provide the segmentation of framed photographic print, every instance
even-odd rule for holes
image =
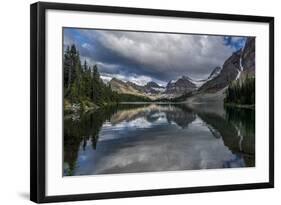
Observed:
[[[128,197],[266,188],[274,188],[274,17],[269,17],[133,8],[39,2],[31,5],[31,171],[30,184],[31,200],[38,203]]]

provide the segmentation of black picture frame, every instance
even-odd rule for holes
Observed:
[[[89,5],[75,4],[55,3],[39,2],[31,5],[30,10],[30,200],[39,203],[84,200],[91,200],[115,198],[132,197],[163,195],[221,191],[269,188],[274,188],[274,18],[262,16],[237,15],[210,13],[149,9]],[[46,85],[45,76],[46,70],[45,65],[46,61],[45,57],[46,19],[46,9],[76,11],[108,13],[116,13],[134,15],[145,15],[167,17],[172,17],[221,20],[256,22],[260,22],[269,24],[269,113],[269,181],[261,183],[238,184],[234,184],[215,186],[211,186],[163,189],[153,190],[145,190],[117,192],[97,193],[51,196],[46,196],[46,182],[45,178],[46,174],[45,156],[46,136],[45,137],[46,129],[45,125],[46,107],[46,99],[45,94]]]

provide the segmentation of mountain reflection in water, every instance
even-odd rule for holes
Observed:
[[[64,175],[81,175],[104,174],[162,171],[191,170],[218,168],[247,167],[255,166],[255,110],[230,108],[220,110],[197,107],[191,107],[181,104],[122,104],[115,107],[109,107],[105,109],[100,109],[90,114],[84,114],[78,117],[73,118],[65,116],[64,123]]]

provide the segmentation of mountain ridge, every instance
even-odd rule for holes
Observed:
[[[243,48],[232,53],[232,55],[227,58],[221,68],[219,65],[215,67],[206,79],[198,80],[192,80],[188,75],[183,75],[175,80],[170,80],[166,86],[161,86],[153,81],[148,82],[144,85],[139,85],[135,83],[129,81],[125,82],[116,78],[112,78],[109,82],[113,90],[119,93],[123,93],[144,96],[154,100],[157,99],[161,100],[166,98],[170,99],[192,94],[196,95],[198,93],[215,93],[226,88],[231,82],[237,80],[242,81],[247,76],[253,76],[255,72],[255,38],[252,37],[248,37]]]

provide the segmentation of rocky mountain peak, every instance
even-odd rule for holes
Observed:
[[[155,88],[163,88],[155,82],[153,81],[151,81],[147,83],[146,86],[146,87]]]
[[[175,81],[169,81],[169,83],[167,85],[165,93],[170,94],[172,93],[176,95],[179,95],[191,92],[195,90],[196,88],[195,84],[192,83],[190,78],[187,76],[183,76],[181,77]]]
[[[218,76],[220,73],[222,69],[222,68],[218,66],[216,67],[215,67],[208,77],[207,80],[210,80]]]
[[[128,81],[125,83],[129,86],[130,86],[140,92],[144,92],[144,87],[135,83]]]
[[[201,93],[204,92],[216,92],[221,90],[227,87],[232,81],[238,80],[243,80],[245,76],[254,75],[255,73],[255,38],[249,37],[247,39],[244,47],[232,53],[233,54],[226,59],[222,67],[216,66],[207,78],[203,80],[193,80],[186,75],[180,76],[178,79],[169,81],[166,87],[162,87],[153,81],[148,82],[145,86],[138,85],[132,82],[124,82],[115,78],[111,79],[110,83],[115,90],[122,93],[137,93],[143,95],[155,96],[159,97],[160,96],[170,98],[176,97],[196,91]]]
[[[204,92],[202,91],[209,92],[215,92],[220,90],[224,88],[229,85],[232,81],[237,80],[242,80],[244,79],[246,75],[254,75],[255,73],[255,38],[253,37],[248,37],[245,44],[244,48],[238,50],[231,55],[224,63],[218,75],[214,78],[210,79],[199,88],[199,91]],[[213,72],[216,73],[219,69],[214,68],[214,70],[210,75],[211,77]]]
[[[199,91],[204,92],[202,91],[209,92],[216,92],[224,88],[229,85],[232,81],[236,79],[240,71],[240,64],[241,50],[239,50],[235,52],[224,62],[222,69],[218,72],[218,69],[214,68],[214,73],[218,73],[217,76],[214,77],[210,79],[199,88]],[[212,76],[212,73],[209,75]]]
[[[245,44],[242,55],[241,56],[241,63],[244,69],[244,73],[250,75],[250,76],[255,74],[255,37],[248,37]]]
[[[123,81],[118,79],[114,77],[108,82],[111,83],[116,83],[121,84],[125,84],[125,82],[123,82]]]

